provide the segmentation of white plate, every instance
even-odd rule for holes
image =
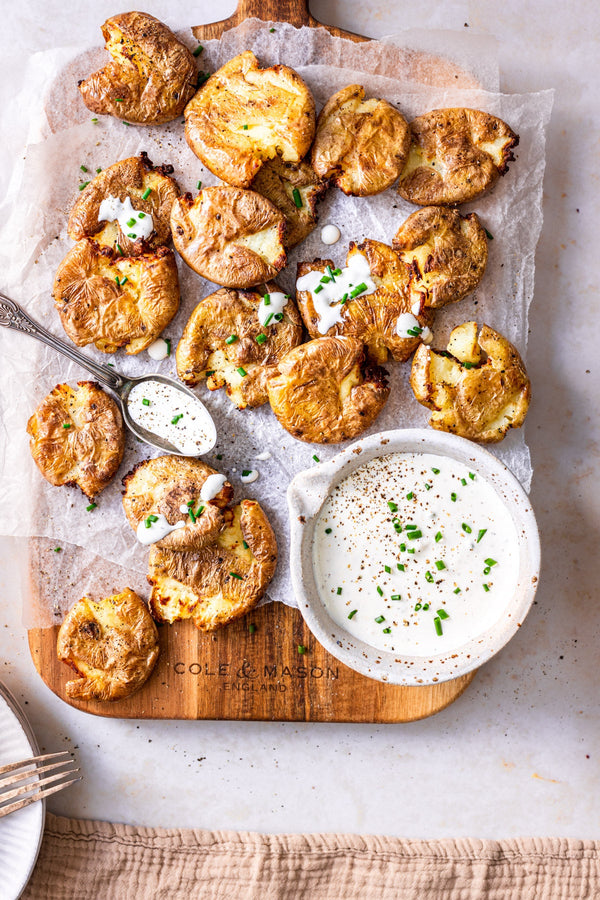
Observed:
[[[30,877],[36,862],[43,833],[45,818],[45,801],[42,800],[0,819],[0,890],[1,900],[16,900],[22,893]],[[16,701],[4,686],[0,682],[0,765],[25,759],[37,755],[39,751],[34,735]]]

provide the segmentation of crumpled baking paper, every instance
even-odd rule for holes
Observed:
[[[475,294],[438,312],[434,326],[434,346],[443,347],[453,326],[469,319],[487,323],[506,336],[526,356],[528,309],[533,295],[535,250],[542,223],[541,209],[545,138],[553,92],[505,95],[475,87],[456,88],[455,82],[472,84],[475,79],[450,60],[436,66],[431,56],[401,50],[392,43],[351,44],[314,29],[296,29],[254,21],[206,44],[199,66],[213,69],[243,49],[255,49],[262,63],[293,63],[312,90],[319,110],[330,95],[349,83],[362,83],[368,95],[385,97],[409,119],[435,108],[461,105],[490,111],[504,120],[521,136],[516,161],[490,194],[460,210],[475,211],[490,234],[488,270]],[[139,461],[158,453],[128,435],[125,457],[117,478],[97,497],[97,509],[87,513],[88,500],[75,488],[54,488],[41,477],[29,454],[26,420],[46,394],[58,383],[88,379],[84,370],[30,338],[0,329],[2,373],[0,444],[0,533],[39,539],[32,567],[39,604],[24,612],[27,626],[53,624],[78,597],[102,595],[127,584],[144,594],[148,550],[138,543],[122,511],[120,478]],[[51,295],[56,268],[73,244],[65,232],[69,209],[79,194],[78,185],[96,170],[144,150],[155,163],[171,163],[183,191],[217,182],[186,145],[181,121],[155,127],[134,127],[104,116],[94,125],[76,90],[77,79],[105,62],[105,54],[96,50],[69,55],[52,51],[46,63],[36,60],[35,73],[45,72],[49,86],[37,142],[28,146],[19,189],[14,191],[11,213],[0,231],[0,288],[55,334],[64,337]],[[234,486],[236,501],[248,496],[261,501],[278,538],[279,564],[266,598],[296,606],[289,575],[287,486],[296,473],[334,455],[341,448],[295,442],[280,426],[267,406],[254,410],[237,411],[222,391],[212,393],[202,386],[197,391],[215,418],[219,442],[204,461],[226,474]],[[343,266],[349,242],[371,238],[390,243],[398,227],[414,209],[391,189],[372,198],[351,198],[332,188],[319,208],[320,224],[304,243],[289,254],[288,265],[277,280],[286,293],[293,291],[297,261],[330,256],[336,266]],[[370,432],[426,425],[429,412],[415,402],[408,383],[410,364],[388,364],[392,395]],[[164,332],[175,347],[193,307],[216,288],[179,261],[182,302],[180,312]],[[175,375],[174,356],[158,364],[147,356],[105,355],[88,346],[85,354],[128,375],[154,372]],[[531,477],[530,459],[522,428],[491,448],[528,489]],[[337,224],[343,237],[329,248],[320,241],[320,227],[328,223]],[[481,66],[480,83],[497,84],[497,69]],[[252,485],[239,483],[243,469],[258,469],[260,477]],[[270,459],[256,459],[267,450]],[[440,68],[451,77],[440,79]]]

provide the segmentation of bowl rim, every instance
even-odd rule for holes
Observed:
[[[292,584],[298,607],[311,632],[332,656],[360,674],[386,683],[407,686],[441,683],[467,674],[492,658],[517,632],[531,607],[539,581],[540,559],[540,541],[538,527],[529,497],[520,483],[507,466],[485,447],[455,435],[426,428],[412,428],[380,432],[366,436],[351,444],[333,457],[297,474],[288,487],[287,495],[290,520],[290,567]],[[379,650],[352,635],[329,616],[316,588],[312,560],[312,541],[315,523],[324,502],[333,487],[349,474],[372,459],[395,452],[423,452],[446,456],[471,467],[490,483],[508,508],[519,535],[520,566],[517,588],[495,623],[484,632],[473,637],[462,646],[440,654],[414,655]]]

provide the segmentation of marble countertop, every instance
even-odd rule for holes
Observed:
[[[149,825],[269,831],[343,831],[431,838],[466,835],[488,838],[540,835],[598,838],[597,798],[600,785],[598,674],[600,667],[600,606],[596,562],[600,531],[600,433],[597,398],[600,392],[596,236],[600,231],[597,166],[600,118],[596,95],[600,74],[600,10],[589,0],[578,5],[576,14],[557,0],[530,4],[506,0],[499,18],[497,3],[453,0],[429,17],[428,25],[497,36],[503,90],[520,92],[554,88],[557,93],[548,138],[543,230],[538,248],[535,297],[531,312],[528,366],[535,393],[526,428],[534,465],[532,496],[542,535],[543,573],[535,604],[521,631],[496,658],[480,670],[471,686],[452,706],[430,719],[405,725],[366,726],[264,723],[131,721],[95,718],[66,706],[45,687],[32,665],[21,620],[19,541],[0,540],[0,678],[21,701],[44,750],[75,749],[85,776],[82,783],[50,799],[49,809],[59,814]],[[116,10],[109,0],[94,2],[93,15],[81,16],[81,3],[34,0],[15,8],[3,26],[0,100],[11,103],[25,56],[60,44],[99,43],[99,25]],[[310,10],[322,21],[376,37],[425,24],[408,3],[314,0]],[[3,136],[0,188],[4,189],[14,161],[22,154],[26,120],[15,115],[14,131]],[[201,0],[195,4],[193,25],[214,18],[214,4]],[[174,25],[166,0],[151,0],[143,8]],[[229,15],[235,4],[229,0],[220,7],[219,16]]]

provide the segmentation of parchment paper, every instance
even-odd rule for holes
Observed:
[[[521,135],[516,160],[491,194],[460,210],[475,210],[494,239],[490,242],[488,268],[476,294],[439,312],[434,327],[434,346],[444,346],[451,328],[472,317],[503,332],[526,356],[528,308],[533,295],[534,253],[542,222],[541,204],[545,137],[553,92],[507,96],[485,90],[435,86],[430,63],[410,68],[411,79],[396,80],[374,71],[387,69],[386,53],[396,65],[399,50],[391,44],[352,44],[346,57],[339,49],[349,44],[309,28],[298,32],[280,24],[277,42],[266,23],[251,22],[206,45],[199,68],[214,68],[243,49],[254,48],[262,62],[290,61],[291,49],[301,58],[328,62],[327,46],[335,64],[350,59],[363,71],[337,65],[294,65],[311,88],[319,109],[331,94],[350,82],[364,83],[368,94],[387,98],[410,119],[433,108],[456,105],[483,109],[499,116]],[[3,360],[0,447],[0,529],[3,534],[45,538],[42,545],[49,561],[41,583],[42,608],[25,612],[26,625],[46,624],[86,592],[94,596],[127,583],[143,592],[148,550],[139,545],[122,512],[120,479],[140,460],[157,454],[130,436],[119,476],[97,499],[98,508],[86,513],[88,502],[77,489],[50,487],[31,460],[25,426],[35,407],[58,382],[74,383],[88,377],[81,369],[26,337],[5,331],[0,337],[0,352]],[[52,51],[46,65],[38,59],[36,72],[46,71],[52,102],[38,132],[43,139],[28,147],[16,204],[0,233],[2,288],[51,331],[63,336],[51,296],[55,271],[72,244],[66,233],[67,216],[81,181],[90,177],[79,169],[84,164],[90,172],[145,149],[155,163],[170,162],[182,189],[195,191],[197,181],[218,183],[185,144],[181,121],[154,128],[130,127],[104,116],[94,125],[76,90],[76,81],[64,77],[84,65],[82,75],[104,62],[102,54],[92,62],[76,53],[67,64],[63,54]],[[289,577],[286,488],[295,473],[312,465],[315,452],[324,461],[342,448],[298,443],[280,427],[268,407],[238,412],[222,392],[210,392],[201,386],[199,394],[214,416],[219,437],[216,449],[203,459],[229,476],[236,489],[236,501],[246,496],[260,500],[279,538],[279,564],[267,598],[295,605]],[[331,255],[335,265],[343,265],[349,241],[373,238],[389,243],[398,227],[414,209],[391,190],[372,198],[349,198],[332,188],[319,209],[321,225],[292,253],[278,283],[292,293],[297,261]],[[391,399],[370,431],[427,424],[428,412],[415,402],[408,384],[410,364],[389,364]],[[216,289],[179,261],[182,301],[180,312],[164,333],[175,345],[196,302]],[[174,357],[157,364],[144,353],[132,358],[120,352],[110,357],[88,347],[86,354],[129,375],[155,371],[175,375]],[[532,470],[522,430],[511,432],[503,443],[492,448],[528,489]],[[329,249],[320,242],[320,226],[334,222],[343,231],[341,240]],[[256,468],[261,475],[253,485],[242,485],[238,477],[245,468]],[[74,126],[55,114],[57,95],[61,94]],[[62,580],[53,548],[59,547],[70,582]],[[258,462],[257,455],[268,450],[272,458]]]

